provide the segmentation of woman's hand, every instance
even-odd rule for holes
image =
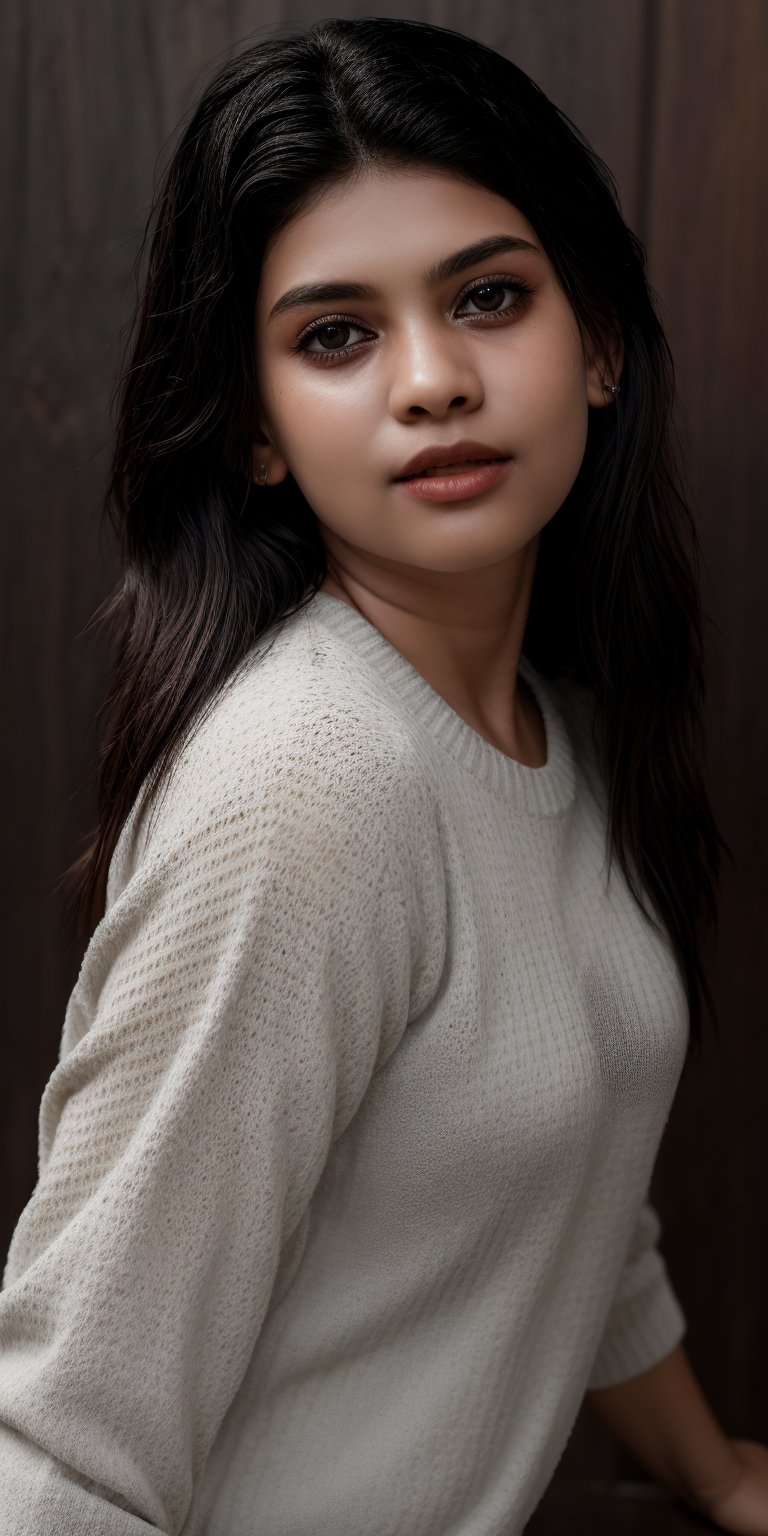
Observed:
[[[768,1446],[753,1441],[729,1438],[729,1444],[737,1460],[739,1472],[733,1485],[704,1500],[698,1500],[695,1507],[724,1530],[746,1536],[768,1536]]]

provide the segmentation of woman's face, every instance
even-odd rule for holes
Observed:
[[[318,519],[324,542],[338,567],[372,590],[457,591],[463,582],[505,581],[562,503],[580,468],[586,443],[589,407],[612,402],[601,381],[617,379],[616,369],[586,360],[575,316],[533,229],[517,208],[495,193],[440,172],[411,168],[374,174],[334,187],[284,228],[266,251],[256,305],[255,333],[262,430],[268,445],[254,443],[253,474],[266,462],[271,485],[290,471]],[[395,482],[409,459],[424,446],[451,444],[462,438],[479,440],[512,460],[502,481],[474,498],[445,503],[416,499]],[[496,250],[433,282],[428,270],[471,245],[499,236],[535,246]],[[310,284],[366,285],[378,292],[373,296],[327,295],[272,310],[292,288]]]

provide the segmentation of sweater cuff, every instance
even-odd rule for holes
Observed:
[[[623,1298],[612,1307],[588,1380],[587,1391],[620,1383],[644,1372],[660,1361],[678,1345],[686,1332],[686,1319],[669,1281],[662,1258],[657,1252],[652,1256],[656,1261],[652,1281],[637,1293]]]

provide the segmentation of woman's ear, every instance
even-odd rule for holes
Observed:
[[[254,420],[251,446],[252,478],[258,484],[276,484],[286,478],[288,471],[287,463],[277,448],[266,424],[259,414]]]
[[[285,460],[268,440],[262,436],[260,440],[253,440],[251,447],[252,479],[259,484],[276,484],[286,478],[288,473],[288,467]]]
[[[624,345],[619,327],[612,330],[607,341],[590,349],[587,354],[586,378],[587,398],[589,406],[602,407],[612,404],[616,399],[612,391],[603,386],[610,385],[619,385],[624,361]]]

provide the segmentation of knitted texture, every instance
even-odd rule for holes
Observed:
[[[0,1295],[0,1531],[3,1536],[256,1536],[517,1536],[537,1504],[563,1451],[585,1392],[646,1370],[679,1342],[686,1326],[658,1248],[659,1222],[647,1198],[652,1168],[686,1054],[688,1019],[682,980],[669,943],[636,906],[616,860],[607,880],[605,800],[590,739],[588,690],[542,677],[524,656],[519,666],[543,713],[548,759],[540,769],[514,762],[473,729],[362,614],[324,592],[261,639],[187,740],[173,776],[148,814],[139,796],[111,860],[106,913],[93,935],[65,1013],[60,1056],[40,1103],[39,1182],[15,1229]]]

